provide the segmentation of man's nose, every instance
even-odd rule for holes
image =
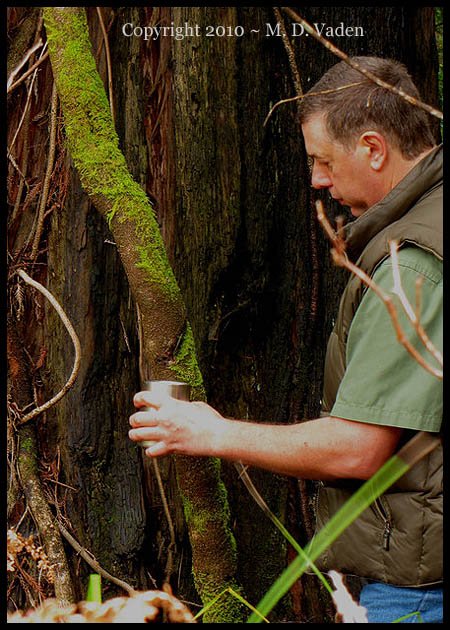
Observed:
[[[332,186],[332,182],[327,172],[325,172],[321,167],[314,166],[312,171],[311,180],[311,184],[313,188],[317,189],[328,188]]]

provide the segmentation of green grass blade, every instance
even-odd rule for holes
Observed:
[[[309,555],[305,553],[305,550],[301,547],[290,533],[273,513],[271,519],[280,531],[285,537],[305,562],[306,567],[310,566],[309,567],[317,576],[321,581],[330,594],[334,591],[325,577],[316,566]]]
[[[287,568],[264,596],[257,606],[259,613],[266,616],[290,588],[295,581],[304,573],[310,563],[316,560],[371,503],[407,471],[411,467],[404,460],[395,455],[384,464],[371,479],[367,480],[344,505],[317,534],[305,548],[304,552],[309,560],[305,560],[305,556],[298,556]],[[253,613],[246,623],[260,623],[260,618]]]
[[[420,612],[418,611],[406,615],[399,618],[393,621],[392,623],[398,623],[402,622],[407,619],[414,616],[417,617],[418,623],[424,623]]]
[[[229,593],[237,599],[252,611],[255,615],[260,617],[260,621],[264,621],[269,624],[269,622],[264,616],[260,614],[258,610],[253,606],[238,593],[231,588],[232,587],[227,587],[220,593],[195,615],[194,619],[196,620],[204,614],[213,606],[217,603],[217,602],[224,594]]]
[[[102,603],[101,580],[101,576],[98,574],[90,574],[89,579],[86,598],[86,601],[91,602]]]
[[[334,591],[325,577],[314,564],[305,554],[303,549],[289,532],[278,518],[271,510],[258,491],[253,483],[244,466],[241,462],[235,462],[235,466],[238,472],[240,478],[246,487],[252,497],[265,514],[274,524],[299,555],[304,557],[311,569],[321,581],[330,594]]]

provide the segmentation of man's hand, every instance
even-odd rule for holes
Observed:
[[[133,403],[137,409],[143,409],[130,416],[129,423],[134,428],[129,431],[129,438],[137,442],[150,440],[156,442],[145,450],[146,455],[154,457],[175,453],[187,455],[213,455],[215,450],[218,439],[225,429],[228,421],[210,406],[202,402],[188,402],[177,400],[169,396],[161,397],[149,391],[141,391],[134,396]]]

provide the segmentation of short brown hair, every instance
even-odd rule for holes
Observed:
[[[356,140],[356,136],[370,128],[383,133],[392,144],[398,148],[406,159],[412,159],[435,145],[428,114],[418,107],[407,102],[404,98],[376,84],[348,64],[343,61],[331,67],[316,84],[312,87],[301,101],[299,108],[301,125],[316,114],[325,113],[327,128],[330,137],[348,147],[352,146]],[[351,57],[356,63],[389,84],[420,100],[420,95],[405,66],[397,61],[375,57],[361,57]],[[344,89],[336,90],[352,83],[358,84]],[[314,93],[330,91],[332,92],[314,95]]]

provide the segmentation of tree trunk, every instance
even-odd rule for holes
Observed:
[[[171,268],[167,260],[163,243],[152,209],[143,191],[131,177],[118,144],[105,93],[92,56],[84,11],[76,8],[47,8],[44,12],[50,55],[55,80],[62,105],[69,148],[83,186],[98,209],[108,219],[134,298],[139,306],[143,360],[153,378],[182,380],[193,386],[195,399],[203,396],[202,378],[198,368],[191,328],[186,319],[184,304]],[[216,460],[176,457],[175,462],[178,482],[191,541],[194,576],[197,588],[205,605],[229,586],[240,591],[235,576],[235,552],[228,522],[229,514],[225,490],[219,474],[220,462]],[[236,621],[240,619],[242,605],[237,599],[227,598],[217,604],[206,617],[217,621]],[[101,451],[89,444],[97,469],[102,467]],[[102,491],[95,502],[100,506],[107,498]],[[223,552],[218,558],[214,547],[219,544]],[[101,482],[101,475],[96,470],[96,478]]]

